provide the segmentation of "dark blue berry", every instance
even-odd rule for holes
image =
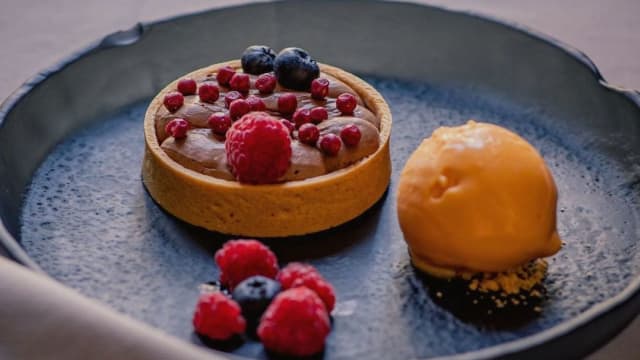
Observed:
[[[249,334],[254,334],[262,315],[276,295],[280,292],[281,286],[279,282],[263,276],[258,275],[246,279],[236,286],[232,293],[232,297],[241,307],[243,316],[247,322],[247,329]]]
[[[254,45],[247,48],[244,52],[241,59],[242,68],[245,73],[257,75],[273,71],[274,61],[276,54],[271,48],[263,45]]]
[[[276,56],[274,63],[274,71],[277,79],[280,84],[287,88],[304,91],[308,91],[313,80],[319,76],[319,67],[316,61],[303,49],[293,47],[284,49]]]

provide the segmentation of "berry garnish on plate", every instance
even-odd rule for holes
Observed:
[[[232,123],[230,115],[226,113],[222,112],[214,112],[208,119],[208,124],[209,126],[215,134],[222,135],[226,134]]]
[[[240,92],[236,91],[231,91],[227,93],[224,98],[225,104],[226,107],[229,108],[231,103],[236,100],[244,98]]]
[[[216,75],[216,79],[220,85],[227,86],[228,86],[230,81],[232,77],[236,72],[235,69],[230,66],[226,65],[226,66],[221,67]]]
[[[176,118],[168,122],[165,126],[165,131],[168,135],[173,137],[177,139],[183,138],[187,136],[187,132],[189,129],[189,123],[184,119],[180,118]]]
[[[311,121],[310,110],[306,108],[300,108],[295,111],[292,116],[292,121],[295,125],[298,128],[304,124],[312,122]]]
[[[328,95],[330,83],[328,79],[324,78],[315,78],[311,83],[311,88],[310,90],[312,98],[319,100],[322,100]]]
[[[227,138],[225,144],[227,159],[230,169],[238,181],[243,183],[260,184],[276,183],[285,173],[289,167],[292,154],[290,134],[289,130],[279,119],[275,118],[264,112],[251,112],[233,124],[227,133]]]
[[[325,107],[319,106],[311,109],[310,114],[311,121],[315,124],[317,124],[323,121],[328,119],[328,112]]]
[[[201,101],[209,103],[214,103],[219,97],[219,89],[217,85],[212,82],[203,82],[198,89],[198,95]]]
[[[291,93],[284,93],[278,96],[277,102],[278,110],[280,113],[288,115],[294,113],[297,107],[297,98],[295,94]]]
[[[298,139],[302,142],[308,145],[315,146],[320,134],[319,130],[315,124],[307,123],[300,126],[298,132]]]
[[[255,84],[256,89],[262,94],[272,94],[275,89],[277,82],[275,75],[271,73],[266,73],[261,75],[256,79]]]
[[[179,92],[169,92],[164,96],[163,103],[167,110],[173,113],[177,111],[184,103],[184,96]]]
[[[257,275],[244,280],[236,286],[232,293],[232,297],[241,307],[243,316],[247,322],[247,330],[253,335],[259,323],[260,318],[277,294],[281,291],[281,287],[280,283],[272,279],[263,276]]]
[[[340,132],[340,137],[346,146],[352,147],[358,145],[361,138],[361,131],[357,126],[353,124],[349,124],[344,127]]]
[[[266,110],[266,106],[264,102],[260,97],[253,95],[249,95],[245,100],[250,106],[251,111],[264,111]]]
[[[321,299],[330,313],[333,309],[336,301],[335,292],[331,284],[323,278],[321,274],[311,265],[299,263],[290,263],[278,273],[277,279],[281,284],[283,289],[286,289],[300,287],[305,287],[315,292]]]
[[[229,106],[229,113],[232,119],[238,119],[251,111],[251,105],[244,99],[238,99],[233,101],[232,101]]]
[[[235,73],[231,78],[229,82],[230,88],[241,93],[245,94],[249,92],[250,88],[250,79],[249,75],[242,73]]]
[[[353,115],[353,111],[354,111],[357,105],[357,101],[356,97],[352,94],[348,93],[341,93],[336,100],[336,106],[339,111],[344,115]]]
[[[337,155],[341,148],[341,141],[339,137],[334,134],[330,133],[321,137],[319,141],[319,147],[326,155],[333,156]]]
[[[197,84],[195,80],[190,78],[183,78],[178,81],[177,87],[178,91],[184,95],[194,95],[196,92],[197,88]]]
[[[236,335],[244,333],[246,326],[246,322],[242,315],[240,306],[234,301],[221,292],[211,292],[200,295],[192,321],[195,330],[198,334],[213,340],[227,340]]]
[[[269,350],[278,354],[296,356],[309,356],[320,352],[324,349],[325,340],[330,331],[330,323],[328,314],[323,303],[316,293],[304,287],[298,287],[281,292],[268,307],[261,320],[258,329],[258,335],[264,346]]]
[[[274,60],[276,58],[276,54],[270,47],[262,45],[254,45],[247,48],[242,55],[241,60],[242,67],[244,72],[250,74],[257,75],[269,72],[273,70]]]
[[[241,239],[237,240],[231,240],[225,243],[222,248],[215,253],[215,261],[221,271],[220,278],[221,283],[229,289],[233,290],[237,284],[248,278],[256,275],[260,275],[274,279],[278,272],[278,263],[275,254],[266,246],[257,240],[247,239]]]
[[[279,83],[283,86],[287,88],[304,91],[308,91],[313,80],[319,76],[320,71],[317,62],[304,50],[299,48],[291,47],[286,48],[279,52],[274,61],[274,72]]]

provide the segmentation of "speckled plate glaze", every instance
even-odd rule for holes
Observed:
[[[339,300],[324,358],[501,358],[582,357],[621,330],[640,311],[640,213],[640,97],[637,92],[615,89],[605,82],[589,59],[571,48],[526,29],[475,15],[404,3],[349,1],[291,1],[226,8],[144,25],[108,36],[102,42],[25,84],[0,110],[0,238],[7,253],[19,262],[46,273],[82,293],[189,342],[201,343],[191,332],[190,317],[198,293],[197,286],[218,276],[211,256],[228,237],[189,226],[164,213],[145,192],[139,177],[143,146],[142,117],[149,98],[167,82],[189,70],[237,56],[248,44],[265,43],[277,48],[301,44],[319,59],[358,73],[378,89],[392,108],[394,120],[391,143],[394,168],[389,191],[371,210],[348,224],[312,236],[267,240],[282,261],[311,261],[336,287]],[[545,286],[549,296],[540,315],[525,310],[492,312],[461,299],[458,288],[420,277],[411,266],[395,214],[395,193],[399,172],[412,150],[438,126],[460,124],[470,118],[497,123],[519,133],[541,150],[559,185],[559,230],[565,246],[551,261]],[[268,19],[251,32],[213,33],[205,30],[213,24],[225,28],[257,18]],[[226,350],[249,357],[268,357],[258,342],[249,342]]]

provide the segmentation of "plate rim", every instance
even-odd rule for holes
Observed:
[[[253,6],[271,5],[269,0],[258,0],[240,4],[215,5],[207,9],[171,16],[158,20],[137,23],[129,29],[113,32],[68,55],[61,60],[33,75],[9,95],[0,105],[0,129],[11,111],[33,90],[50,77],[58,73],[86,56],[114,47],[126,46],[139,40],[148,30],[154,26],[206,13]],[[512,355],[529,350],[565,336],[630,303],[636,298],[640,300],[640,275],[638,275],[619,293],[595,305],[578,315],[542,331],[518,339],[479,349],[461,353],[429,358],[439,360],[462,359],[485,359]],[[515,31],[552,46],[578,61],[581,65],[589,69],[598,85],[605,89],[625,98],[640,110],[640,91],[611,84],[603,76],[594,62],[582,51],[552,36],[522,24],[495,16],[475,11],[454,9],[446,6],[420,3],[419,0],[373,0],[377,3],[402,6],[424,7],[443,12],[474,18],[503,28],[508,31]],[[17,240],[7,230],[4,221],[0,220],[0,244],[14,261],[36,272],[47,275],[26,253]],[[289,3],[300,2],[295,0],[276,0],[271,3]],[[238,356],[213,350],[218,355],[236,357]],[[349,0],[350,2],[363,4],[371,0]],[[189,347],[195,344],[184,341]],[[330,0],[336,2],[345,0]],[[633,317],[626,322],[632,322]]]

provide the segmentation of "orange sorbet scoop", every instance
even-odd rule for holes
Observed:
[[[431,137],[424,140],[407,161],[400,178],[397,203],[399,222],[415,266],[425,271],[442,268],[465,272],[500,272],[522,265],[533,259],[552,255],[560,249],[561,243],[556,228],[557,190],[552,176],[543,159],[533,146],[513,132],[492,124],[470,121],[464,125],[456,127],[442,127],[434,131]]]

